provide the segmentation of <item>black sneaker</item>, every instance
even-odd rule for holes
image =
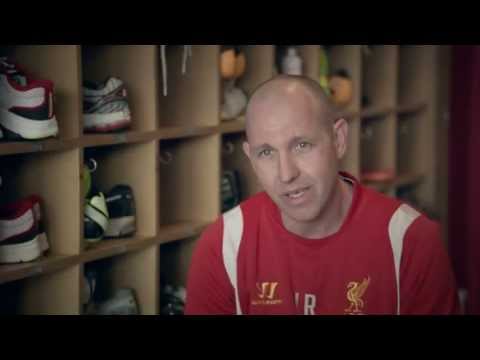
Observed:
[[[126,185],[117,185],[107,194],[106,199],[108,210],[110,217],[109,224],[104,237],[111,238],[119,238],[132,236],[136,231],[136,210],[133,192],[130,186]]]
[[[222,212],[227,212],[235,207],[240,204],[241,197],[240,190],[239,180],[239,176],[237,171],[224,171],[222,178],[221,190],[222,202]]]

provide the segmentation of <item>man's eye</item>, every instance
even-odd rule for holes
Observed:
[[[307,142],[302,142],[297,145],[297,150],[301,151],[306,150],[308,150],[311,146],[311,144]]]
[[[266,149],[262,150],[259,154],[259,157],[268,157],[272,154],[272,150],[270,149]]]

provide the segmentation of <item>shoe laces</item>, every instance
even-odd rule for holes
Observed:
[[[163,91],[164,97],[168,95],[167,63],[166,54],[166,45],[160,45],[161,57],[162,67],[163,87]],[[192,58],[192,45],[184,45],[183,48],[182,69],[182,73],[184,76],[187,72],[187,63],[189,58]]]

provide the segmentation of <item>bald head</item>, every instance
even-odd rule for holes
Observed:
[[[252,121],[258,121],[256,115],[269,108],[294,104],[298,106],[311,106],[315,114],[322,126],[329,127],[336,119],[336,110],[319,84],[315,81],[309,78],[302,76],[296,76],[280,75],[260,85],[254,92],[249,101],[246,112],[246,123],[247,137],[251,129]]]

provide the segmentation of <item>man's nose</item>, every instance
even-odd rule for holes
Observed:
[[[290,183],[298,177],[300,172],[295,162],[292,158],[290,154],[281,154],[279,157],[279,177],[281,182],[286,183]]]

